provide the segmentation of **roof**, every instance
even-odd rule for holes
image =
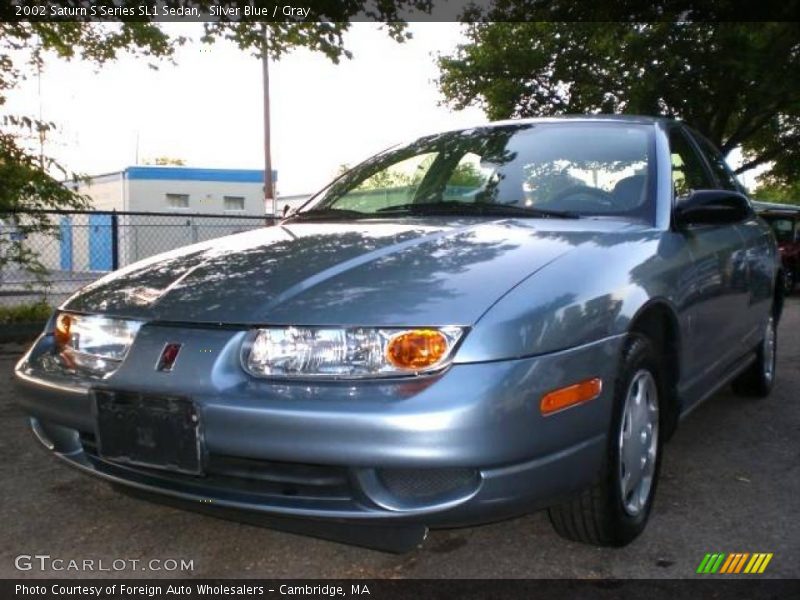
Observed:
[[[604,122],[616,122],[646,124],[652,124],[668,122],[675,122],[675,119],[657,116],[609,114],[573,114],[550,117],[540,117],[513,119],[492,122],[488,123],[489,126],[498,125],[510,125],[524,123],[572,122],[578,121],[595,122],[599,121]]]
[[[768,213],[800,214],[800,205],[771,202],[753,200],[752,204],[755,210],[760,213],[770,212]]]
[[[230,169],[198,168],[178,166],[133,166],[125,169],[124,173],[129,180],[167,180],[190,181],[233,182],[246,183],[264,183],[264,171],[253,169]],[[273,180],[277,181],[277,171],[273,169]]]
[[[88,178],[91,182],[98,182],[102,180],[122,177],[132,180],[161,180],[255,183],[264,184],[264,171],[260,169],[234,169],[200,168],[177,166],[132,166],[119,171],[95,175]],[[273,181],[277,182],[278,171],[273,169]]]
[[[669,123],[682,122],[672,118],[657,116],[605,114],[577,114],[545,117],[515,118],[476,124],[472,126],[460,126],[431,132],[431,135],[477,130],[489,128],[515,126],[542,123],[569,123],[616,122],[626,124],[664,126]],[[385,149],[389,150],[400,145]]]

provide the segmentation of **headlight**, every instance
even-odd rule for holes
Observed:
[[[405,376],[437,371],[448,365],[454,349],[465,331],[460,327],[407,329],[270,327],[254,330],[243,345],[242,363],[250,374],[260,377],[299,378],[306,377],[354,378]]]
[[[67,313],[60,313],[56,320],[54,335],[56,352],[63,366],[71,370],[85,371],[90,374],[104,376],[109,375],[117,369],[127,354],[142,323],[141,321],[127,320],[91,315],[78,315]]]

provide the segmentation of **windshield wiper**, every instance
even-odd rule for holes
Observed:
[[[443,202],[419,203],[411,203],[386,207],[376,211],[376,213],[387,214],[431,215],[502,216],[515,216],[531,218],[557,218],[576,219],[581,217],[576,213],[520,206],[508,204],[451,201]]]
[[[384,218],[398,215],[419,216],[483,216],[537,218],[554,218],[577,219],[580,215],[570,212],[519,206],[510,204],[484,203],[452,201],[443,201],[439,202],[411,203],[385,207],[370,213],[347,209],[339,209],[334,207],[313,209],[296,213],[287,217],[284,221],[320,220],[347,220]]]
[[[345,220],[349,219],[369,217],[369,213],[366,213],[354,210],[334,208],[319,208],[299,212],[289,216],[284,220]]]

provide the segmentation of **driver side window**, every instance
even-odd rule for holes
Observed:
[[[700,158],[683,133],[677,128],[673,128],[669,137],[671,159],[672,181],[674,198],[680,198],[687,195],[691,190],[706,189],[711,189],[715,187],[710,178]]]
[[[700,135],[695,133],[693,137],[704,153],[708,163],[719,181],[719,185],[724,189],[739,192],[743,189],[723,157],[720,151],[715,148],[707,139]]]

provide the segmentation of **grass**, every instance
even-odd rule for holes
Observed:
[[[40,300],[36,302],[14,306],[0,306],[0,326],[9,324],[28,323],[40,323],[46,321],[50,316],[52,312],[52,307],[44,300]]]

